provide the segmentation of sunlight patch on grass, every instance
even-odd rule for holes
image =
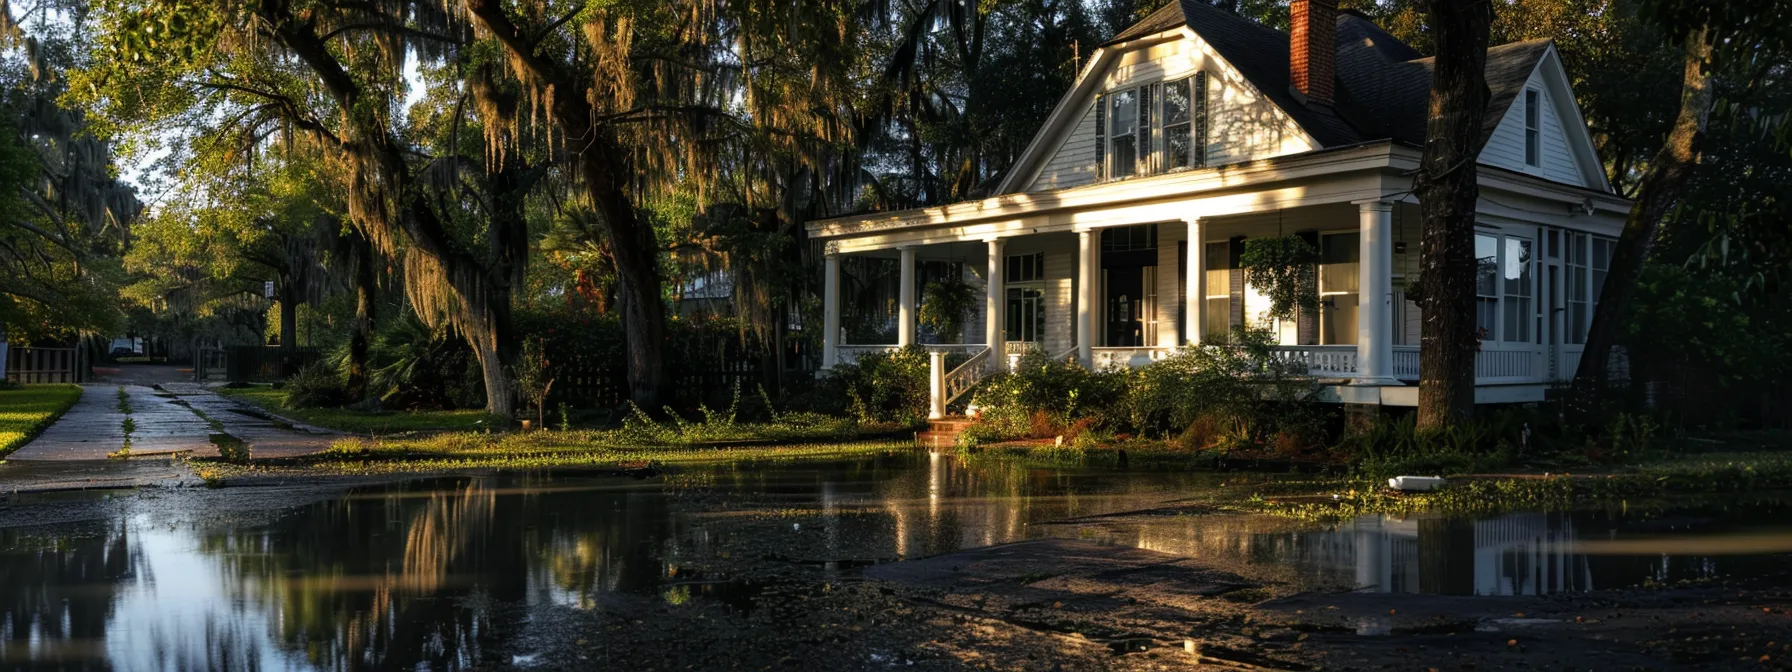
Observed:
[[[509,423],[480,409],[425,411],[364,412],[345,409],[290,409],[284,407],[286,392],[268,386],[258,385],[246,388],[218,388],[219,393],[250,403],[271,413],[316,426],[346,432],[364,434],[382,434],[415,431],[467,431],[494,427],[505,428]]]
[[[0,390],[0,456],[4,456],[22,446],[70,408],[81,397],[81,389],[78,385],[58,384],[54,385],[28,385],[10,389]]]

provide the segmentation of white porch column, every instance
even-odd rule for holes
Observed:
[[[1393,376],[1392,357],[1392,248],[1391,203],[1376,200],[1359,202],[1360,225],[1359,260],[1358,361],[1358,383],[1372,385],[1400,385]]]
[[[946,404],[945,377],[947,373],[945,366],[946,353],[942,350],[935,350],[928,351],[929,360],[930,402],[929,419],[937,420],[945,417]]]
[[[985,342],[991,350],[989,358],[991,369],[1002,370],[1006,368],[1007,360],[1004,356],[1005,244],[1005,240],[998,238],[987,239],[988,249],[988,267],[986,273]]]
[[[830,249],[825,254],[824,289],[824,316],[822,366],[824,370],[833,368],[838,362],[838,347],[841,343],[840,322],[840,255],[837,251]]]
[[[899,307],[898,346],[905,347],[916,343],[917,314],[915,277],[918,249],[912,245],[899,248],[900,267],[899,280]]]
[[[1182,335],[1185,343],[1192,345],[1203,344],[1207,331],[1205,308],[1205,300],[1207,295],[1206,276],[1205,242],[1203,218],[1186,218],[1188,251],[1184,269],[1187,293],[1184,297],[1187,333]]]
[[[1099,262],[1098,235],[1097,231],[1078,231],[1079,245],[1077,301],[1076,310],[1076,345],[1079,362],[1086,368],[1094,369],[1092,349],[1095,341],[1095,304],[1097,300],[1098,268]]]

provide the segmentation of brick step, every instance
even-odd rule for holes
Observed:
[[[916,440],[920,445],[932,448],[946,448],[955,446],[958,434],[957,432],[945,433],[927,431],[923,431],[916,434]]]
[[[968,418],[961,416],[954,416],[935,420],[929,420],[930,430],[934,432],[942,432],[957,433],[962,431],[972,425],[974,421]]]

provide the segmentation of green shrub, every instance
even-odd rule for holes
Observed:
[[[1527,425],[1516,413],[1487,413],[1478,419],[1440,430],[1421,431],[1416,428],[1416,413],[1404,413],[1397,417],[1385,415],[1379,417],[1366,428],[1346,435],[1340,446],[1349,457],[1353,471],[1363,476],[1378,479],[1401,475],[1445,475],[1480,472],[1508,467],[1517,459],[1520,445],[1525,439]]]
[[[1012,371],[995,374],[982,381],[973,393],[972,402],[979,410],[981,418],[979,425],[985,425],[989,438],[1040,437],[1067,433],[1079,420],[1090,417],[1109,419],[1103,412],[1111,409],[1124,398],[1131,374],[1123,369],[1093,372],[1073,363],[1053,360],[1037,350],[1021,359]]]
[[[336,369],[323,362],[316,362],[302,368],[299,372],[286,381],[284,406],[292,409],[337,407],[349,401],[344,379]]]
[[[864,421],[877,422],[917,422],[928,415],[930,400],[930,363],[928,354],[920,347],[912,346],[897,351],[870,353],[860,356],[855,363],[835,366],[817,388],[816,409],[823,412],[844,413]]]

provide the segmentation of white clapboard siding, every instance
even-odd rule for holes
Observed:
[[[1076,319],[1074,300],[1075,256],[1074,238],[1071,247],[1067,249],[1048,249],[1044,251],[1045,291],[1045,348],[1048,353],[1059,353],[1071,347],[1074,341],[1073,329]]]
[[[1186,223],[1175,222],[1159,224],[1157,279],[1156,289],[1158,322],[1158,347],[1175,347],[1182,338],[1178,331],[1178,317],[1182,299],[1179,290],[1179,278],[1182,272],[1181,263],[1178,253],[1179,244],[1186,239]]]
[[[1309,151],[1318,148],[1286,113],[1255,89],[1238,71],[1222,60],[1196,38],[1186,37],[1118,55],[1105,72],[1090,75],[1102,78],[1100,94],[1156,82],[1177,80],[1205,70],[1209,75],[1209,99],[1208,165],[1212,166]],[[1027,191],[1036,192],[1078,186],[1095,182],[1098,177],[1095,113],[1096,98],[1073,102],[1083,110],[1066,132],[1062,132],[1043,150],[1050,157]],[[1162,135],[1153,133],[1153,150],[1162,149]]]
[[[1044,191],[1068,188],[1093,183],[1097,178],[1096,149],[1096,118],[1093,100],[1085,106],[1081,119],[1045,166],[1028,191]]]
[[[1550,180],[1578,186],[1587,186],[1580,166],[1568,143],[1563,122],[1557,111],[1550,88],[1543,81],[1542,71],[1533,74],[1526,85],[1526,90],[1536,90],[1540,95],[1540,166],[1530,166],[1525,163],[1524,91],[1519,93],[1490,138],[1480,157],[1480,162],[1543,177]]]

